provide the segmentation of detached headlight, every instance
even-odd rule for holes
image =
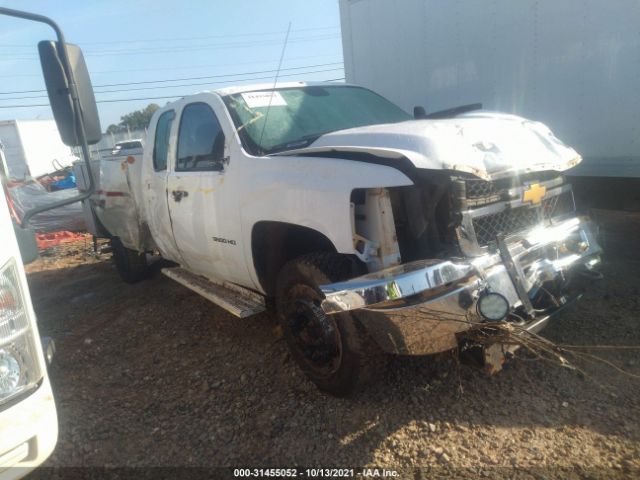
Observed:
[[[495,322],[503,320],[508,315],[510,307],[507,299],[503,295],[493,292],[484,292],[478,300],[477,307],[479,312],[486,320]]]
[[[13,258],[0,269],[0,404],[19,394],[32,388],[41,379],[41,374],[31,326],[25,303],[25,299],[17,268]]]

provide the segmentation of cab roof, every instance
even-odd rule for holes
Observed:
[[[274,89],[274,83],[262,83],[260,84],[250,84],[237,86],[233,86],[212,90],[202,90],[179,98],[171,102],[167,102],[167,104],[159,109],[160,112],[173,108],[176,104],[196,95],[203,94],[213,94],[222,97],[239,93],[255,91],[266,91]],[[353,84],[349,84],[342,82],[333,82],[321,81],[305,82],[299,81],[297,82],[279,82],[275,84],[275,89],[302,87],[311,86],[354,86]]]
[[[225,96],[240,93],[253,91],[270,90],[274,89],[274,84],[272,83],[253,84],[227,87],[214,90],[214,92],[221,96]],[[316,81],[314,82],[279,82],[275,84],[275,89],[311,86],[321,86],[334,85],[343,86],[347,84],[340,82],[328,82]]]

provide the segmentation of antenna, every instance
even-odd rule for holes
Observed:
[[[267,108],[259,142],[258,141],[259,145],[262,145],[262,141],[269,115],[271,105],[277,82],[281,68],[284,55],[287,44],[290,31],[291,27],[291,22],[290,20],[288,27],[285,38],[278,66],[274,80],[274,82],[271,94]]]

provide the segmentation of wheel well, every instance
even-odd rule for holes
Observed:
[[[277,276],[284,264],[293,259],[309,253],[318,252],[336,252],[334,245],[325,235],[314,229],[284,222],[264,221],[255,224],[252,231],[252,255],[254,267],[261,285],[265,292],[270,296],[274,295]]]

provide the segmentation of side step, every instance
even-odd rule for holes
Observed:
[[[190,272],[180,267],[174,267],[170,268],[162,268],[162,273],[172,279],[202,296],[217,305],[238,317],[243,318],[265,311],[266,309],[264,298],[259,294],[243,287],[226,282],[214,282],[204,277]]]

